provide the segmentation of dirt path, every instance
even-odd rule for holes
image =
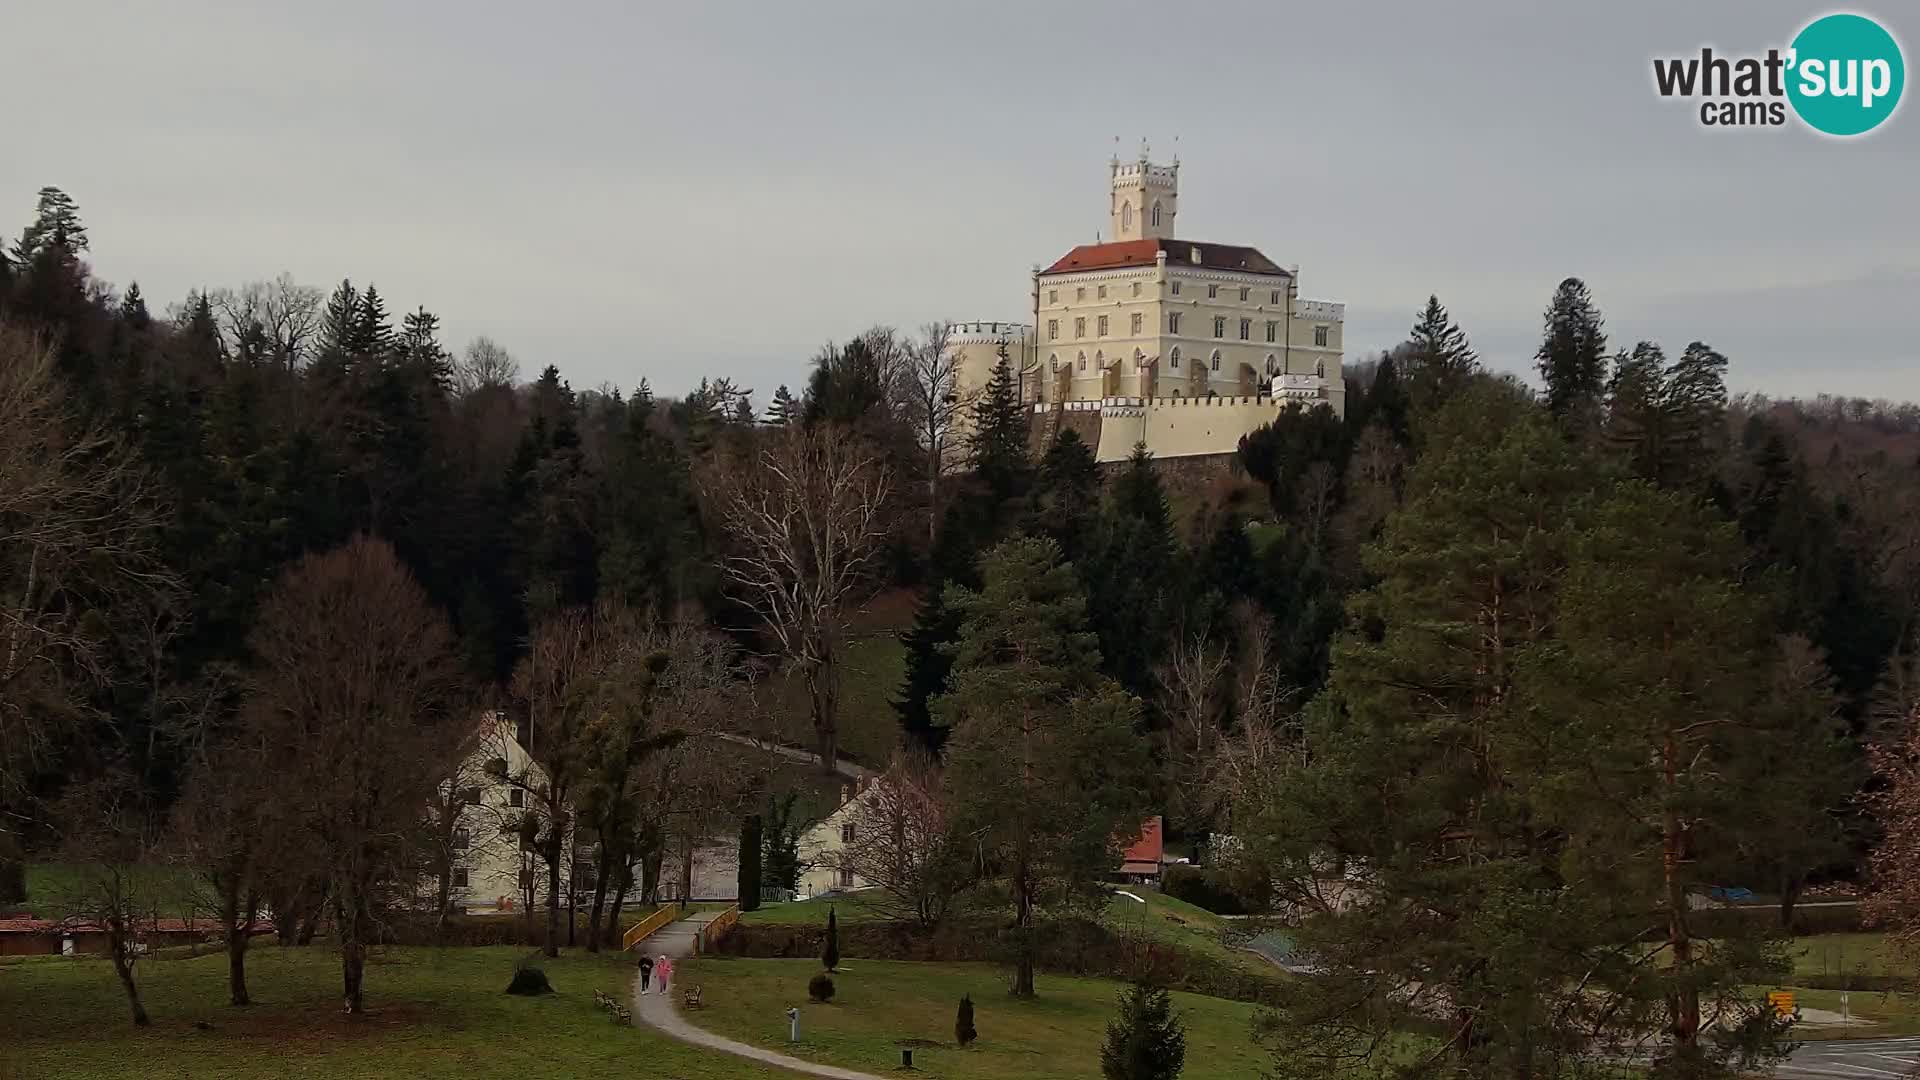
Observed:
[[[632,1010],[635,1018],[683,1042],[805,1074],[847,1080],[883,1080],[877,1075],[812,1063],[725,1038],[695,1027],[680,1016],[668,994],[641,993],[636,971],[632,989]],[[664,954],[677,961],[692,954],[694,941],[700,929],[719,914],[715,912],[695,912],[687,919],[668,925],[637,946],[656,956]],[[670,994],[678,994],[679,986],[670,986]],[[676,976],[675,984],[684,981]]]

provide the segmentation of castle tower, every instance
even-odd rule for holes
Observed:
[[[1177,157],[1168,165],[1156,165],[1149,162],[1147,146],[1143,140],[1138,160],[1124,163],[1115,157],[1110,161],[1111,183],[1110,227],[1112,241],[1172,238],[1175,234],[1175,218],[1177,211],[1177,187],[1179,163]]]

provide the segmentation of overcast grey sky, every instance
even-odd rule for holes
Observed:
[[[137,279],[153,302],[288,271],[306,283],[375,282],[397,312],[421,305],[441,314],[450,345],[487,333],[515,352],[526,375],[551,362],[574,384],[683,390],[703,375],[732,375],[764,402],[822,344],[877,322],[911,326],[933,319],[1023,319],[1029,271],[1105,228],[1107,156],[1149,135],[1159,157],[1180,137],[1183,238],[1249,244],[1302,269],[1303,296],[1346,301],[1349,361],[1396,342],[1429,292],[1438,292],[1494,367],[1529,369],[1545,299],[1564,275],[1588,280],[1616,342],[1708,340],[1732,357],[1735,389],[1920,398],[1920,115],[1911,99],[1878,133],[1844,144],[1791,127],[1707,131],[1690,106],[1654,95],[1650,57],[1782,45],[1823,5],[1765,0],[1711,3],[1016,3],[551,3],[25,3],[0,13],[15,101],[0,134],[0,225],[16,233],[42,184],[63,186],[82,206],[99,275],[118,284]],[[1916,61],[1920,7],[1904,2],[1855,9],[1882,18]]]

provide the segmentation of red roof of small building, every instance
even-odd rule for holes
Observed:
[[[1132,842],[1123,855],[1123,862],[1128,864],[1139,863],[1149,864],[1156,868],[1160,866],[1163,854],[1162,817],[1157,815],[1143,823],[1140,833]]]
[[[1042,276],[1099,269],[1154,265],[1160,252],[1166,251],[1168,265],[1188,266],[1287,277],[1292,275],[1253,247],[1164,239],[1143,239],[1078,246],[1041,272]]]

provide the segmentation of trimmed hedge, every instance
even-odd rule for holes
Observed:
[[[1277,1003],[1285,986],[1279,974],[1264,976],[1232,966],[1226,962],[1163,943],[1127,941],[1091,920],[1072,919],[1049,922],[1034,929],[1037,968],[1047,972],[1128,980],[1143,979],[1168,988],[1234,1000],[1268,1004]],[[1017,929],[997,922],[955,921],[929,933],[914,924],[898,922],[850,923],[839,927],[840,954],[847,958],[933,962],[1009,962]],[[718,946],[721,954],[759,958],[812,958],[820,955],[826,931],[820,926],[742,923]]]

